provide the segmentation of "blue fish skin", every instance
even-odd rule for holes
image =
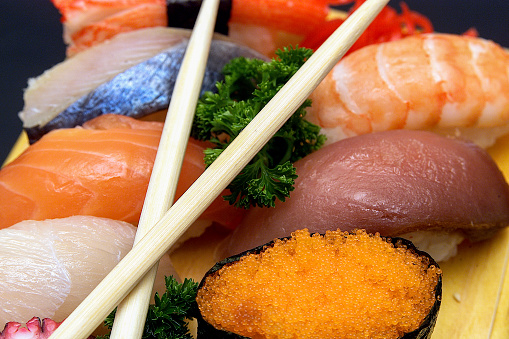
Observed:
[[[188,42],[185,41],[119,74],[109,81],[104,83],[86,95],[80,98],[45,125],[25,129],[31,144],[53,129],[62,128],[71,128],[81,125],[87,121],[104,114],[110,113],[119,114],[136,118],[140,118],[168,107],[176,80]],[[223,79],[222,70],[224,66],[229,60],[240,56],[251,58],[268,59],[259,53],[247,48],[227,41],[213,40],[211,47],[201,91],[201,95],[206,91],[216,91],[215,83]]]

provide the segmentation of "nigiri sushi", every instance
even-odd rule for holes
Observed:
[[[502,47],[491,41],[473,37],[435,33],[412,36],[399,40],[367,46],[342,59],[332,70],[311,95],[313,102],[306,117],[312,122],[322,127],[323,133],[327,135],[329,143],[351,136],[393,129],[414,129],[429,130],[448,136],[466,138],[485,148],[493,145],[496,139],[509,132],[509,55]]]
[[[55,330],[60,326],[61,322],[56,322],[49,318],[45,318],[33,317],[25,323],[12,321],[6,324],[2,332],[0,332],[0,339],[48,339]],[[86,339],[95,339],[95,336],[90,336]]]
[[[162,123],[141,121],[119,115],[104,115],[88,122],[84,128],[60,129],[53,131],[31,146],[15,160],[4,167],[0,172],[0,228],[4,228],[26,219],[40,220],[78,215],[92,215],[130,222],[136,224],[139,219],[162,129]],[[177,190],[177,198],[204,172],[203,151],[207,144],[191,139],[188,145]],[[238,223],[244,212],[231,206],[219,196],[202,218],[232,227]]]
[[[24,108],[19,114],[30,141],[33,142],[52,129],[74,127],[102,114],[111,113],[120,114],[139,118],[158,111],[167,109],[180,66],[188,41],[190,31],[158,27],[138,30],[118,35],[104,43],[93,47],[51,68],[38,77],[29,80],[29,85],[24,94]],[[255,58],[266,58],[258,53],[217,37],[212,43],[202,87],[202,91],[215,90],[215,83],[222,78],[221,70],[230,59],[240,56]]]
[[[40,221],[24,221],[5,229],[0,230],[0,260],[1,264],[0,269],[2,278],[0,282],[0,324],[12,321],[23,322],[35,316],[42,318],[51,318],[57,322],[65,319],[125,255],[132,247],[136,230],[134,226],[125,222],[90,216],[74,216],[66,218]],[[155,289],[161,293],[165,291],[163,276],[176,275],[168,256],[164,256],[159,266],[159,275]]]
[[[73,56],[82,51],[94,45],[109,39],[120,33],[150,27],[167,26],[166,4],[164,0],[127,0],[93,1],[71,0],[51,0],[62,15],[64,41],[68,44],[67,51],[67,56]]]
[[[118,34],[146,27],[168,26],[192,29],[202,2],[201,0],[104,0],[100,1],[86,0],[51,0],[61,13],[64,30],[64,41],[68,44],[67,55],[73,56]],[[216,32],[228,34],[238,42],[255,49],[268,55],[291,42],[295,44],[325,21],[330,11],[329,4],[336,1],[308,0],[300,0],[298,6],[286,0],[221,0],[219,6],[219,11],[216,22]]]
[[[452,244],[444,251],[440,248],[419,248],[429,253],[438,261],[444,260],[455,253],[456,245],[466,238],[475,241],[489,238],[502,228],[509,225],[509,186],[500,170],[487,152],[472,143],[443,137],[431,132],[403,130],[392,130],[348,138],[329,145],[309,155],[295,163],[298,176],[294,190],[285,202],[277,202],[274,209],[251,208],[232,235],[223,256],[226,257],[276,238],[287,236],[296,229],[307,227],[311,232],[322,233],[327,230],[338,228],[348,231],[361,225],[370,233],[377,232],[384,236],[404,236],[417,231],[441,236],[436,238]]]

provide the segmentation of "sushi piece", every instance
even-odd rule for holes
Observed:
[[[24,108],[19,114],[31,143],[35,142],[43,135],[53,129],[74,127],[102,114],[113,113],[139,118],[161,110],[167,109],[179,69],[188,43],[189,31],[158,27],[144,29],[118,35],[106,43],[95,46],[53,67],[40,76],[29,81],[29,85],[24,94]],[[241,56],[252,58],[265,58],[261,55],[249,49],[218,38],[213,40],[201,91],[214,91],[216,82],[222,78],[221,70],[230,59]]]
[[[471,241],[487,239],[509,224],[509,186],[499,168],[485,150],[471,143],[443,137],[431,132],[403,130],[393,130],[348,138],[324,147],[295,163],[297,176],[294,190],[285,202],[277,202],[274,209],[251,208],[232,235],[222,257],[227,257],[273,239],[287,236],[296,229],[307,228],[312,232],[322,233],[327,230],[339,227],[346,232],[361,224],[370,233],[378,232],[383,236],[394,236],[405,237],[410,233],[414,239],[421,238],[423,246],[431,234],[446,247],[444,252],[441,246],[421,247],[421,243],[414,243],[418,248],[429,253],[439,262],[454,254],[457,244],[467,238]],[[426,237],[418,236],[415,232],[420,233]]]
[[[310,96],[314,104],[308,109],[306,118],[321,127],[329,143],[348,137],[374,132],[396,129],[427,130],[451,137],[459,137],[471,140],[485,148],[492,146],[497,139],[509,133],[509,54],[499,45],[489,40],[451,34],[431,33],[412,36],[388,42],[375,44],[362,48],[347,56],[337,63]]]
[[[430,338],[437,318],[441,300],[441,269],[428,254],[416,250],[410,242],[400,239],[388,239],[360,230],[350,232],[328,231],[324,235],[310,234],[307,229],[295,231],[290,238],[279,239],[226,259],[213,267],[201,281],[196,298],[201,316],[198,321],[198,338],[385,338]]]
[[[46,135],[0,171],[0,228],[4,228],[26,219],[42,220],[50,218],[60,218],[75,215],[90,215],[125,221],[136,225],[139,219],[163,127],[163,123],[140,121],[120,115],[103,115],[85,124],[85,128],[57,129]],[[187,189],[204,171],[203,151],[208,144],[190,138],[176,192],[176,198],[180,197]],[[244,212],[230,205],[219,197],[200,218],[231,227],[237,226]]]
[[[6,324],[2,332],[0,332],[0,339],[46,339],[50,337],[53,332],[57,329],[61,322],[56,322],[49,318],[41,319],[37,317],[33,317],[28,321],[24,324],[17,322],[10,322]],[[95,337],[91,336],[87,339],[92,339]]]
[[[164,29],[147,29],[123,34],[111,40],[106,44],[102,44],[63,62],[59,63],[36,78],[29,79],[28,86],[24,93],[24,108],[19,114],[25,128],[43,126],[76,100],[85,95],[101,84],[110,80],[127,69],[158,54],[171,47],[183,42],[186,37]]]
[[[120,33],[126,32],[149,27],[167,26],[166,4],[164,0],[106,0],[97,1],[67,0],[51,0],[62,15],[61,20],[63,24],[63,35],[64,41],[68,44],[67,51],[67,56],[70,57],[92,46],[107,40]]]
[[[165,26],[192,29],[201,6],[202,0],[103,0],[99,1],[91,0],[52,0],[53,4],[61,12],[64,34],[64,41],[68,44],[67,56],[74,56],[90,47],[108,40],[119,34],[148,27],[158,27]],[[239,43],[273,53],[277,47],[282,47],[287,45],[285,37],[290,37],[294,44],[299,42],[305,36],[324,23],[330,11],[329,4],[336,1],[310,0],[300,0],[297,6],[293,2],[285,0],[220,0],[215,31],[225,35],[231,33]],[[263,46],[266,41],[269,46]]]
[[[10,321],[21,322],[36,316],[42,318],[50,318],[59,322],[64,320],[127,253],[132,247],[136,230],[134,226],[125,222],[89,216],[73,216],[67,218],[39,221],[24,221],[5,229],[0,230],[0,260],[1,264],[0,269],[2,278],[0,282],[0,323],[6,323]],[[164,276],[175,275],[169,256],[164,256],[160,264],[155,291],[165,292]]]

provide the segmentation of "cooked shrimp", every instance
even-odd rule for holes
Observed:
[[[232,0],[231,18],[228,23],[230,37],[234,40],[269,56],[274,56],[274,51],[290,44],[299,44],[304,38],[324,25],[330,12],[329,4],[335,4],[339,0],[301,0],[297,1],[277,0]]]
[[[51,0],[62,15],[62,19],[64,30],[64,41],[68,44],[67,55],[71,56],[87,48],[104,41],[120,33],[148,27],[167,26],[167,19],[166,4],[165,0]]]
[[[346,137],[378,131],[397,129],[417,129],[430,130],[444,134],[464,137],[474,141],[484,148],[492,145],[498,137],[509,132],[509,55],[498,45],[490,41],[477,38],[445,34],[423,34],[396,41],[367,46],[351,54],[338,63],[312,94],[313,105],[309,110],[308,119],[321,126],[330,143]]]

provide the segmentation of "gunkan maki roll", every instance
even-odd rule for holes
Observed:
[[[350,232],[330,231],[323,235],[310,233],[306,230],[300,230],[293,233],[291,237],[275,240],[267,244],[223,260],[209,270],[199,285],[197,301],[201,316],[198,320],[198,338],[374,338],[430,338],[440,307],[441,297],[442,272],[436,262],[427,254],[418,250],[407,240],[396,238],[386,238],[360,230]]]

